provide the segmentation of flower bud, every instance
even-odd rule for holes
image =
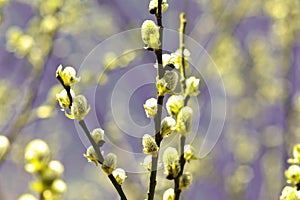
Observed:
[[[108,175],[113,174],[111,173],[115,170],[117,162],[117,158],[115,154],[111,153],[109,153],[104,159],[102,166],[102,168]]]
[[[173,95],[169,97],[166,104],[166,107],[169,115],[174,116],[176,116],[181,109],[184,105],[184,97],[181,95]]]
[[[194,156],[194,148],[190,145],[185,145],[184,148],[184,159],[187,161],[193,160],[197,160],[197,157]]]
[[[61,194],[65,192],[67,188],[67,187],[66,183],[62,180],[60,179],[56,179],[52,184],[51,186],[51,190],[56,193]]]
[[[149,4],[149,12],[152,14],[157,14],[158,10],[158,0],[151,0]],[[167,0],[163,0],[161,6],[161,12],[165,12],[168,8],[169,6],[167,2]]]
[[[126,173],[125,170],[121,168],[116,168],[118,169],[115,169],[112,173],[118,183],[119,184],[121,185],[125,180],[127,176],[126,177]]]
[[[87,158],[88,162],[94,162],[97,167],[98,165],[98,163],[99,159],[94,148],[92,147],[94,146],[89,146],[86,151],[86,154],[82,155],[86,158]]]
[[[300,163],[300,144],[296,144],[293,148],[293,158],[288,159],[288,162],[293,164],[297,164]]]
[[[172,188],[170,188],[166,190],[163,195],[163,200],[174,200],[175,196],[174,189]]]
[[[64,171],[64,167],[60,161],[56,160],[52,160],[48,165],[48,168],[55,174],[57,178],[62,176],[62,175]]]
[[[104,139],[103,141],[104,135],[104,130],[100,128],[98,128],[94,129],[91,133],[91,136],[95,142],[96,144],[101,146],[102,143],[103,145]]]
[[[152,156],[151,155],[147,155],[144,159],[145,160],[141,163],[141,167],[142,165],[146,170],[151,171],[152,165]]]
[[[192,182],[192,176],[189,172],[185,172],[185,174],[184,172],[180,178],[179,185],[179,189],[181,190],[186,189],[191,186]]]
[[[0,135],[0,159],[5,155],[10,146],[10,143],[7,137],[2,135]]]
[[[61,92],[56,94],[56,98],[59,103],[60,106],[62,111],[64,111],[68,109],[70,105],[70,103],[71,103],[69,98],[67,94],[67,92],[64,88]],[[73,90],[71,88],[70,92],[73,99],[74,98],[75,94]]]
[[[157,49],[159,49],[160,44],[159,37],[160,37],[159,33],[159,29],[155,23],[151,20],[145,20],[142,25],[141,29],[141,33],[142,39],[146,46],[146,48]]]
[[[145,154],[152,154],[152,156],[157,156],[158,149],[159,149],[156,143],[154,138],[148,134],[145,134],[143,137],[142,142],[143,146],[143,150]]]
[[[73,119],[77,119],[79,121],[83,120],[84,118],[88,113],[90,109],[90,107],[88,106],[86,98],[82,95],[77,95],[73,100],[73,102],[71,108],[71,115],[66,115],[70,118]]]
[[[158,79],[157,78],[156,85],[159,97],[160,96],[162,96],[166,94],[166,93],[170,93],[173,94],[178,82],[178,74],[174,71],[166,71],[163,77],[164,78]]]
[[[46,33],[50,33],[56,30],[59,24],[59,22],[57,18],[55,16],[51,15],[48,15],[44,17],[41,23],[41,30]]]
[[[174,71],[166,71],[163,78],[165,80],[166,84],[166,88],[171,91],[174,91],[175,87],[176,88],[178,81],[178,74]]]
[[[157,112],[157,100],[154,98],[149,98],[151,99],[147,99],[144,105],[144,107],[146,114],[148,118],[151,118],[155,116]]]
[[[173,64],[176,69],[180,69],[182,65],[182,52],[181,54],[182,50],[181,49],[177,49],[174,53],[171,53],[171,57],[169,62]],[[185,68],[187,68],[189,64],[190,56],[190,51],[189,53],[188,49],[184,49],[184,63]]]
[[[147,155],[144,159],[142,163],[141,162],[141,166],[145,168],[146,170],[151,171],[152,165],[152,155]],[[159,168],[163,165],[162,164],[158,159],[157,167]]]
[[[18,56],[23,57],[29,53],[34,45],[34,39],[29,35],[24,34],[22,35],[18,38],[17,45],[17,47],[16,52]]]
[[[48,184],[49,185],[56,179],[60,178],[62,176],[64,169],[64,167],[59,161],[53,160],[51,161],[50,161],[47,167],[47,168],[44,169],[41,174],[41,178],[44,184]]]
[[[16,48],[18,44],[18,39],[19,41],[20,35],[21,37],[23,33],[21,29],[18,27],[12,26],[14,27],[11,27],[7,30],[6,35],[7,45],[6,43],[7,47],[7,50],[11,52],[17,51],[16,50]]]
[[[50,160],[50,150],[47,144],[43,141],[39,139],[37,139],[32,141],[26,146],[25,151],[25,170],[29,172],[30,173],[32,173],[40,171],[46,167]]]
[[[287,182],[290,183],[296,184],[300,183],[300,167],[297,165],[292,165],[285,171],[285,175],[287,179]]]
[[[31,194],[24,194],[17,199],[19,200],[37,200],[37,198]]]
[[[192,116],[193,112],[191,108],[187,106],[184,106],[179,112],[177,116],[177,127],[176,129],[179,134],[185,134],[190,132],[191,131],[192,121]]]
[[[198,89],[200,81],[200,79],[196,78],[193,76],[192,76],[187,79],[186,80],[186,94],[192,96],[196,96],[201,92]]]
[[[161,125],[161,129],[160,134],[161,132],[162,137],[167,137],[170,133],[176,129],[176,121],[171,117],[166,117],[162,120]]]
[[[178,158],[178,153],[176,149],[172,147],[168,147],[164,152],[163,156],[163,160],[165,172],[166,176],[167,174],[167,179],[171,180],[177,177],[177,176],[180,171],[180,166]]]
[[[69,66],[68,66],[63,69],[63,66],[61,65],[59,65],[56,71],[56,77],[60,77],[63,82],[65,86],[71,86],[71,85],[76,83],[80,81],[80,77],[76,77],[76,71],[73,67]]]
[[[285,186],[282,191],[280,198],[280,200],[295,200],[300,199],[300,191],[297,191],[297,189],[293,187],[289,186]]]
[[[156,86],[158,93],[159,96],[164,96],[167,92],[167,84],[165,79],[163,77],[162,79],[158,79],[156,82]]]

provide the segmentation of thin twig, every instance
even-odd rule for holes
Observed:
[[[100,164],[103,164],[104,158],[99,148],[91,136],[89,131],[84,120],[80,120],[82,121],[79,121],[80,126],[81,126],[89,140],[93,147],[97,155]],[[119,185],[115,178],[111,173],[108,177],[117,191],[121,199],[122,200],[127,200],[127,198],[120,184]]]
[[[91,136],[90,131],[88,129],[84,120],[82,120],[78,121],[79,124],[84,131],[89,140],[89,141],[92,145],[96,153],[99,160],[100,164],[102,164],[104,160],[104,158],[101,152],[100,151],[99,147],[97,145],[94,140]]]
[[[185,62],[184,52],[185,48],[184,43],[184,38],[186,23],[185,14],[181,12],[180,17],[180,26],[179,30],[180,42],[179,47],[180,45],[181,55],[181,66],[180,70],[181,78],[181,83],[182,93],[185,94],[186,87],[186,83]],[[174,186],[175,200],[179,200],[181,189],[179,188],[180,184],[180,178],[183,174],[184,168],[186,162],[184,158],[184,148],[186,139],[185,135],[180,134],[179,137],[179,151],[180,159],[179,161],[180,165],[180,169],[181,169],[177,176],[174,180]],[[186,95],[184,101],[184,106],[186,106],[189,99],[189,95]]]
[[[184,41],[184,37],[186,24],[187,22],[185,18],[185,13],[182,12],[180,15],[180,20],[179,37],[179,46],[181,53],[181,65],[180,69],[181,81],[181,85],[182,93],[185,94],[186,87],[185,78],[186,80],[185,65],[184,52],[185,48]]]
[[[162,15],[161,10],[162,0],[158,0],[158,9],[156,14],[157,24],[159,28],[160,40],[160,45],[161,45],[159,49],[155,51],[156,56],[158,65],[157,72],[158,78],[161,79],[164,75],[164,69],[162,63],[162,54],[163,38],[163,34]],[[155,127],[155,132],[154,136],[156,143],[159,147],[162,140],[163,139],[160,133],[161,124],[162,108],[163,104],[164,96],[158,95],[157,100],[157,113],[154,119]],[[157,170],[159,151],[157,155],[158,156],[152,156],[151,174],[150,175],[148,195],[148,200],[152,200],[154,199],[156,183]]]

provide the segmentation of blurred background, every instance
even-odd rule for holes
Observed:
[[[294,144],[300,143],[300,95],[299,91],[300,79],[300,0],[264,0],[260,1],[242,0],[169,0],[169,8],[163,15],[164,27],[175,30],[179,28],[179,14],[185,11],[187,20],[186,34],[203,46],[215,64],[224,83],[227,97],[227,110],[224,128],[217,144],[209,155],[187,165],[186,169],[193,173],[193,186],[182,193],[182,199],[232,200],[271,200],[278,199],[282,188],[285,184],[284,172]],[[63,89],[54,76],[58,65],[71,65],[78,69],[86,57],[96,45],[115,34],[135,28],[139,28],[145,19],[155,19],[148,11],[149,0],[30,0],[0,0],[1,23],[0,30],[0,134],[8,137],[11,142],[10,151],[0,162],[0,200],[17,199],[21,194],[29,192],[28,183],[33,180],[33,176],[24,170],[24,149],[31,140],[39,138],[47,142],[51,150],[52,158],[61,161],[65,168],[63,179],[68,188],[62,199],[78,200],[87,199],[118,199],[115,190],[101,169],[88,162],[83,156],[86,150],[86,144],[75,122],[64,116],[56,102],[55,95]],[[140,36],[133,36],[129,41],[133,43],[141,44],[141,50],[132,52],[124,50],[115,44],[116,52],[103,50],[103,55],[98,67],[106,71],[99,77],[94,70],[84,68],[79,71],[81,82],[76,85],[76,93],[95,93],[91,89],[97,85],[95,108],[97,117],[87,116],[86,122],[91,130],[100,126],[105,130],[107,142],[104,146],[104,152],[114,152],[116,147],[121,147],[129,152],[142,153],[141,137],[146,133],[134,133],[134,137],[130,135],[125,135],[113,119],[110,102],[112,85],[124,74],[134,67],[143,63],[155,63],[155,57],[152,53],[143,51]],[[130,172],[123,188],[129,199],[143,199],[147,191],[148,174],[139,169],[141,160],[119,155],[119,167],[135,169],[140,173]],[[146,117],[142,106],[146,99],[156,95],[154,82],[137,89],[129,105],[132,119],[142,125],[152,123]],[[162,169],[158,175],[157,199],[161,199],[165,189],[172,186],[172,182],[165,180]],[[205,105],[209,104],[209,94],[203,80],[201,87],[201,93],[197,98],[200,103],[200,109],[205,111]],[[155,69],[149,66],[150,74],[155,81]],[[211,115],[205,115],[201,119],[202,123],[206,123]],[[174,51],[178,47],[178,41],[174,40]],[[195,133],[200,139],[204,136],[201,132]]]

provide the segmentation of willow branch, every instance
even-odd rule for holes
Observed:
[[[36,65],[33,64],[33,69],[32,73],[28,82],[28,87],[25,96],[20,104],[20,112],[10,124],[8,128],[7,135],[8,138],[11,144],[13,144],[17,137],[20,133],[24,126],[26,125],[30,118],[32,114],[32,107],[34,103],[37,96],[38,91],[44,70],[48,64],[50,55],[52,54],[53,49],[51,46],[53,45],[52,42],[49,51],[45,53],[45,57],[43,60],[44,62],[39,63]],[[0,158],[0,165],[5,160],[7,155],[9,151],[5,151],[7,152]],[[51,34],[51,38],[55,37],[57,30],[55,32]]]
[[[99,160],[97,161],[101,164],[103,164],[104,158],[99,148],[91,136],[90,131],[88,129],[84,120],[82,120],[78,122],[81,127],[84,131],[89,140],[93,147],[96,153]],[[122,200],[127,200],[127,198],[120,184],[119,185],[115,178],[111,173],[108,177],[117,191],[121,199]]]
[[[185,94],[186,86],[186,81],[185,64],[184,49],[185,51],[184,38],[186,23],[185,14],[181,12],[180,17],[179,39],[179,44],[181,52],[181,66],[180,70],[181,78],[181,83],[182,93]],[[186,162],[184,158],[184,148],[186,139],[185,135],[180,134],[179,137],[179,151],[180,159],[179,161],[180,165],[180,169],[181,169],[178,175],[174,180],[174,186],[175,200],[179,200],[181,189],[179,188],[180,184],[180,178],[183,174],[184,168]],[[185,98],[184,102],[184,106],[186,106],[189,99],[189,98],[188,94]]]
[[[159,49],[155,51],[157,62],[158,63],[157,74],[159,79],[163,78],[164,74],[164,69],[162,63],[162,56],[163,36],[162,15],[161,9],[162,1],[163,0],[158,0],[158,9],[156,14],[157,24],[159,28],[160,40],[160,45],[161,45]],[[156,143],[159,147],[162,140],[163,139],[160,133],[161,125],[162,108],[163,104],[164,96],[158,95],[157,100],[157,114],[156,114],[154,119],[155,127],[155,131],[154,136]],[[158,156],[152,156],[151,174],[150,175],[148,194],[148,200],[152,200],[154,199],[156,183],[157,183],[156,178],[157,174],[157,170],[159,151],[157,155]]]

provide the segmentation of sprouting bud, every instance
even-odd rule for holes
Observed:
[[[97,145],[102,146],[104,143],[104,139],[103,141],[104,135],[104,130],[100,128],[98,128],[94,129],[91,133],[91,136]]]
[[[40,171],[46,167],[50,160],[50,151],[48,145],[43,141],[39,139],[37,139],[32,141],[26,146],[25,151],[25,170],[29,172],[30,173],[32,173]]]
[[[98,165],[98,160],[99,160],[95,150],[93,147],[94,146],[89,146],[86,151],[86,154],[82,155],[86,158],[87,158],[88,162],[94,162],[97,167]]]
[[[90,109],[90,107],[88,106],[86,98],[82,95],[77,95],[79,96],[74,97],[73,102],[71,108],[71,115],[67,114],[65,115],[71,119],[77,119],[79,121],[83,120],[84,118],[88,113]]]
[[[65,182],[64,181],[60,179],[56,179],[52,184],[51,186],[51,190],[56,193],[58,194],[62,194],[63,193],[67,190],[67,186]]]
[[[179,134],[185,134],[190,132],[191,131],[192,121],[192,116],[193,112],[191,108],[187,106],[184,106],[179,112],[177,116],[177,125],[176,129]]]
[[[126,173],[125,170],[121,168],[116,168],[118,169],[115,169],[112,173],[118,183],[119,184],[121,185],[125,180],[127,176],[126,177]]]
[[[67,92],[64,88],[61,92],[56,94],[56,98],[59,103],[60,106],[62,111],[66,111],[67,108],[69,108],[70,104],[71,103],[69,98],[67,94]],[[75,94],[73,90],[71,88],[70,92],[73,99],[75,95]]]
[[[21,29],[18,27],[12,26],[14,27],[11,27],[7,30],[6,35],[7,42],[6,47],[7,45],[7,50],[12,52],[16,51],[16,48],[18,44],[18,41],[20,37],[23,33]]]
[[[167,137],[170,133],[176,129],[176,123],[175,119],[174,119],[171,117],[166,117],[162,120],[161,125],[161,133],[162,137]]]
[[[171,55],[169,54],[162,54],[162,64],[164,68],[167,64],[168,64],[171,57]],[[154,68],[158,68],[158,65],[157,60],[155,64],[154,63]]]
[[[144,105],[143,104],[147,117],[150,118],[151,118],[155,116],[157,112],[157,102],[156,98],[149,98],[151,99],[147,99]]]
[[[288,162],[294,164],[300,163],[300,144],[296,144],[293,148],[293,158],[288,159]]]
[[[297,189],[293,187],[289,186],[285,186],[282,191],[280,198],[280,200],[296,200],[300,199],[300,191],[297,191]]]
[[[46,33],[50,33],[56,30],[59,24],[59,22],[57,18],[55,16],[51,15],[48,15],[44,17],[41,23],[40,27],[42,31]]]
[[[162,79],[157,79],[156,83],[156,87],[158,92],[158,95],[161,96],[165,95],[167,93],[173,94],[178,82],[178,74],[174,71],[166,71]]]
[[[61,175],[62,175],[64,171],[64,167],[60,161],[56,160],[52,160],[48,165],[48,169],[50,169],[56,176],[57,177],[61,177]]]
[[[0,159],[5,155],[10,146],[10,143],[7,137],[2,135],[0,135]]]
[[[300,167],[297,165],[292,165],[285,171],[285,175],[287,179],[287,182],[290,183],[296,184],[300,183]]]
[[[192,176],[189,172],[185,172],[185,174],[184,172],[180,178],[179,185],[179,189],[181,190],[186,189],[191,186],[192,182]]]
[[[17,43],[17,47],[16,51],[19,56],[22,57],[23,57],[28,54],[34,45],[34,39],[29,35],[24,34],[20,36]]]
[[[149,12],[152,14],[157,14],[158,10],[158,0],[151,0],[149,4]],[[168,8],[169,6],[167,2],[167,0],[162,0],[161,8],[161,12],[165,12]]]
[[[50,161],[47,167],[47,168],[44,169],[41,174],[41,178],[44,184],[50,184],[56,179],[60,178],[64,170],[64,167],[59,161],[53,160],[51,161]]]
[[[111,153],[109,153],[104,159],[102,166],[102,168],[108,175],[113,174],[111,173],[115,170],[117,162],[117,156],[115,154]]]
[[[152,154],[152,156],[157,156],[158,149],[159,149],[153,137],[148,134],[145,134],[142,139],[143,148],[143,152],[146,154]]]
[[[141,33],[142,39],[146,46],[146,48],[155,49],[159,49],[160,43],[160,39],[159,41],[160,36],[159,33],[159,29],[155,23],[151,20],[145,20],[142,25],[141,29]]]
[[[176,69],[180,69],[182,65],[182,52],[181,54],[182,50],[181,49],[177,49],[174,53],[171,53],[171,57],[169,61],[169,63],[172,63],[175,67]],[[187,68],[189,64],[190,56],[190,51],[189,53],[188,49],[184,49],[184,64],[185,68]]]
[[[163,156],[163,160],[165,172],[166,176],[167,174],[167,179],[171,180],[177,177],[177,176],[180,171],[180,166],[178,158],[178,153],[176,149],[172,147],[168,147],[164,152]]]
[[[60,77],[60,78],[63,82],[65,86],[71,86],[71,85],[76,83],[80,81],[80,77],[76,77],[76,71],[73,67],[69,66],[68,66],[63,69],[63,66],[61,65],[59,65],[56,71],[56,77]]]
[[[166,107],[169,115],[174,116],[176,116],[181,109],[184,105],[184,97],[181,95],[173,95],[169,97],[166,104]]]
[[[170,188],[166,190],[163,195],[163,200],[174,200],[175,196],[174,189],[172,188]]]
[[[185,145],[184,148],[184,159],[187,161],[193,160],[197,160],[198,158],[194,156],[194,148],[190,145]]]
[[[18,199],[19,200],[37,200],[37,198],[31,194],[25,194],[21,195]]]
[[[146,170],[151,171],[152,165],[152,157],[151,155],[147,155],[144,159],[142,163],[141,162],[141,166],[145,168]],[[158,159],[157,167],[158,166],[159,169],[162,165],[162,164]]]
[[[156,86],[158,93],[159,96],[164,96],[167,92],[167,84],[164,78],[160,79],[159,78],[156,82]]]
[[[152,156],[151,155],[147,155],[144,159],[145,160],[141,163],[141,167],[142,165],[146,170],[151,171],[152,165]]]
[[[199,93],[198,86],[199,88],[200,79],[196,78],[193,76],[192,76],[187,79],[186,80],[186,94],[192,96],[197,96]]]
[[[173,91],[174,91],[175,87],[176,88],[178,80],[178,74],[174,71],[166,71],[163,78],[167,84],[166,87],[168,90]]]

